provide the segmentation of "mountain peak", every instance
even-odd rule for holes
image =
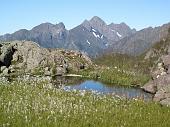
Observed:
[[[96,16],[95,16],[89,21],[92,23],[97,23],[102,25],[106,24],[100,17]]]
[[[88,20],[84,20],[82,24],[80,25],[82,25],[89,30],[91,29],[91,26]]]
[[[59,22],[61,23],[55,24],[60,28],[65,29],[65,26],[63,22]]]
[[[53,24],[46,22],[47,23],[43,23],[39,25],[34,27],[34,28],[31,29],[34,31],[44,31],[48,30],[53,26],[55,26]]]
[[[101,18],[97,16],[94,16],[90,19],[93,20],[103,20]]]
[[[121,22],[120,25],[126,25],[126,26],[128,25],[124,22]]]

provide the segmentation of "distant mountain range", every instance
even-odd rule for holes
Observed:
[[[122,39],[118,41],[113,45],[111,47],[111,51],[113,51],[117,53],[126,54],[132,55],[135,56],[139,55],[145,52],[146,51],[156,43],[160,41],[162,39],[166,38],[168,34],[168,30],[170,27],[170,23],[157,27],[154,28],[150,27],[146,28],[139,31],[129,36],[127,36]]]
[[[144,30],[136,31],[135,29],[131,29],[129,26],[124,23],[116,24],[112,23],[108,25],[100,18],[96,16],[94,16],[90,21],[86,20],[81,24],[74,28],[70,30],[66,29],[64,24],[60,23],[55,25],[50,23],[43,23],[37,26],[30,30],[22,29],[12,34],[7,34],[0,36],[0,41],[4,41],[23,40],[33,41],[37,43],[41,46],[47,48],[61,48],[74,50],[78,50],[87,54],[92,57],[94,57],[103,53],[106,51],[111,51],[111,52],[127,54],[134,55],[138,55],[142,53],[152,46],[154,43],[167,36],[168,32],[168,28],[170,27],[170,23],[159,27],[153,28],[151,27],[143,29]]]

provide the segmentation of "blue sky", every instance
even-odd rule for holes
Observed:
[[[108,24],[112,22],[115,23],[125,22],[127,24],[132,28],[141,29],[145,27],[152,26],[154,27],[170,22],[170,0],[0,0],[0,16],[1,14],[0,23],[0,35],[7,33],[12,33],[17,30],[22,29],[20,28],[30,29],[35,26],[45,22],[50,22],[54,24],[61,22],[65,24],[67,29],[70,29],[78,25],[86,19],[90,19],[94,16],[98,16],[102,18]]]

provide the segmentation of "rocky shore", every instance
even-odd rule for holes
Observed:
[[[162,62],[159,62],[157,66],[152,73],[152,80],[151,80],[146,84],[144,85],[143,89],[147,92],[154,94],[154,96],[153,100],[157,102],[158,102],[163,105],[167,105],[170,106],[170,51],[169,49],[167,55],[163,55],[160,60]]]

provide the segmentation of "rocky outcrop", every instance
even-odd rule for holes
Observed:
[[[16,45],[2,46],[1,44],[1,49],[0,62],[0,66],[4,66],[9,67],[11,65],[12,57],[15,52],[17,49],[16,50]]]
[[[170,106],[170,73],[169,75],[170,69],[170,53],[166,55],[163,55],[161,58],[161,60],[163,62],[158,63],[157,67],[156,68],[152,73],[152,80],[147,83],[143,88],[145,91],[155,94],[153,100],[157,102],[160,102],[160,104],[165,105],[166,105]]]
[[[2,43],[1,50],[0,60],[1,64],[1,73],[2,75],[10,73],[19,73],[17,74],[26,73],[31,73],[35,75],[43,74],[44,75],[62,75],[71,71],[75,72],[80,70],[81,68],[82,70],[82,65],[84,65],[84,69],[87,69],[93,65],[90,59],[82,53],[77,51],[73,51],[60,49],[49,49],[40,47],[39,45],[33,42],[29,41],[14,41],[12,42],[6,43]]]
[[[145,86],[143,86],[143,89],[147,92],[154,94],[156,93],[157,89],[157,87],[153,80],[149,81],[146,85],[145,83]]]

